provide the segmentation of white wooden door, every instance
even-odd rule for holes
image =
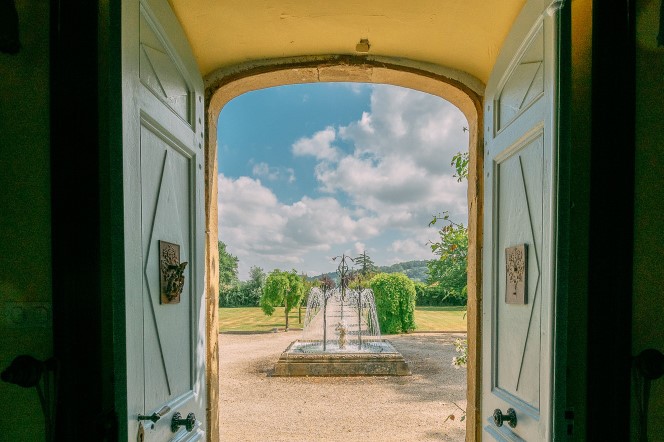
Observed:
[[[483,438],[487,440],[512,440],[543,441],[552,440],[554,365],[554,334],[556,201],[555,192],[557,129],[557,25],[560,3],[549,0],[528,0],[504,43],[487,86],[485,102],[485,193],[483,270],[483,301],[482,402]],[[494,418],[495,409],[505,416],[500,427]],[[514,410],[517,422],[509,422],[508,409]]]
[[[158,0],[122,1],[123,142],[125,273],[127,426],[121,426],[129,441],[205,440],[206,421],[204,263],[204,169],[203,83],[185,36],[167,1]],[[182,289],[178,303],[165,303],[160,268],[184,262]],[[171,423],[175,413],[180,413],[183,419],[193,412],[196,423],[188,430],[184,424],[172,432]],[[179,246],[179,256],[161,254],[160,242]],[[138,418],[161,413],[157,422]]]

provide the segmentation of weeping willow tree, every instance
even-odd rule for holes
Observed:
[[[298,307],[302,299],[305,292],[305,286],[301,278],[295,271],[287,272],[281,271],[277,269],[273,271],[267,276],[260,301],[260,306],[262,310],[266,315],[271,316],[277,307],[284,306],[285,320],[285,326],[286,332],[289,328],[289,312],[294,308]]]
[[[398,273],[388,274],[382,273],[373,277],[370,282],[375,298],[376,309],[380,326],[381,333],[391,334],[411,331],[416,328],[414,316],[415,306],[415,295],[416,297],[415,284],[406,275]]]

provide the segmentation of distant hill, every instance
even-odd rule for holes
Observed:
[[[381,273],[403,273],[414,281],[425,282],[427,275],[427,260],[414,260],[395,264],[388,266],[378,266],[378,271]],[[323,275],[327,275],[336,282],[338,282],[338,276],[336,272],[331,272],[307,278],[310,280],[315,280],[320,279]]]
[[[403,273],[411,279],[415,281],[425,282],[427,275],[427,260],[415,260],[399,263],[397,263],[390,266],[380,266],[378,271],[385,273]]]

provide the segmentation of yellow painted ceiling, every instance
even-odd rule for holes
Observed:
[[[356,54],[356,44],[363,38],[368,38],[371,46],[368,54],[404,58],[431,63],[464,71],[486,83],[502,43],[525,0],[169,0],[191,44],[202,75],[205,76],[218,69],[254,60],[296,56],[338,54]]]

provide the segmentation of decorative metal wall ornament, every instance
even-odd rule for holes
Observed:
[[[506,265],[506,283],[505,302],[509,304],[527,304],[527,244],[516,245],[505,249]]]
[[[180,296],[183,290],[185,278],[184,272],[188,262],[180,262],[180,246],[175,244],[164,241],[159,241],[160,273],[160,304],[176,304],[180,302]]]

